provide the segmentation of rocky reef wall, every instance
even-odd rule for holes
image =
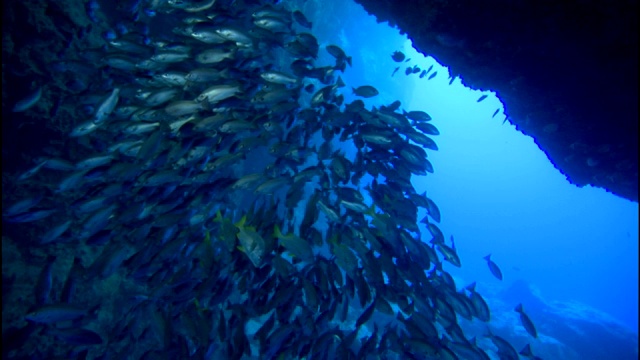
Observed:
[[[590,185],[603,188],[617,195],[638,202],[638,1],[590,1],[488,0],[424,1],[356,0],[381,22],[387,22],[408,34],[417,50],[436,59],[450,68],[452,75],[460,77],[466,86],[476,89],[496,91],[505,106],[510,121],[523,133],[532,136],[554,165],[576,186]]]

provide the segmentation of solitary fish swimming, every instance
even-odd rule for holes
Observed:
[[[401,62],[405,59],[405,55],[401,52],[400,51],[396,51],[391,55],[393,60],[396,62]]]
[[[501,271],[497,265],[490,259],[491,254],[488,255],[483,258],[486,260],[487,260],[488,265],[491,272],[494,276],[500,280],[502,280],[503,277]]]

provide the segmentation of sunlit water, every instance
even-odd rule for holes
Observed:
[[[637,333],[638,321],[638,204],[592,187],[579,188],[569,183],[529,136],[523,135],[506,118],[503,105],[493,92],[467,89],[457,77],[451,84],[447,68],[415,51],[406,36],[384,24],[379,24],[358,5],[345,2],[325,2],[320,10],[314,2],[302,6],[314,23],[314,31],[322,47],[331,43],[341,46],[353,59],[353,64],[342,76],[348,86],[342,90],[348,102],[352,100],[351,87],[370,84],[380,90],[380,96],[364,100],[368,107],[386,105],[400,99],[404,110],[423,110],[430,114],[441,135],[433,136],[440,150],[427,152],[436,172],[426,177],[413,177],[413,183],[420,194],[424,190],[439,205],[442,215],[441,227],[447,238],[453,234],[463,266],[460,270],[447,265],[447,270],[457,277],[460,288],[475,280],[480,291],[500,292],[521,279],[548,305],[561,301],[588,307],[593,311],[606,313]],[[501,282],[492,277],[483,258],[489,253],[502,269],[505,279]],[[405,67],[414,65],[424,69],[433,68],[427,76],[419,79],[418,74],[405,75]],[[402,51],[410,61],[395,63],[390,56],[396,50]],[[331,61],[326,52],[322,51],[318,64]],[[401,67],[392,78],[391,73],[397,66]],[[330,11],[329,22],[322,11]],[[436,70],[437,77],[427,80]],[[477,103],[482,94],[489,96]],[[422,239],[429,240],[425,229]]]

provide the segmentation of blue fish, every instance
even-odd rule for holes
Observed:
[[[483,258],[487,261],[490,270],[491,272],[497,279],[502,280],[503,278],[502,273],[498,266],[490,259],[491,254],[488,255]]]
[[[526,313],[524,312],[522,304],[518,304],[514,310],[520,314],[520,319],[522,324],[525,329],[532,337],[537,338],[537,332],[533,323]]]
[[[56,209],[43,209],[39,210],[36,210],[9,217],[5,218],[9,222],[20,223],[37,221],[48,217],[57,211]]]

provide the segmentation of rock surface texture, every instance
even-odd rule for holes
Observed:
[[[469,88],[495,91],[504,104],[510,121],[522,132],[533,137],[555,166],[576,186],[590,185],[603,188],[617,195],[638,202],[638,1],[623,1],[487,0],[425,1],[355,0],[381,22],[388,22],[409,36],[417,50],[436,59],[443,64]]]

